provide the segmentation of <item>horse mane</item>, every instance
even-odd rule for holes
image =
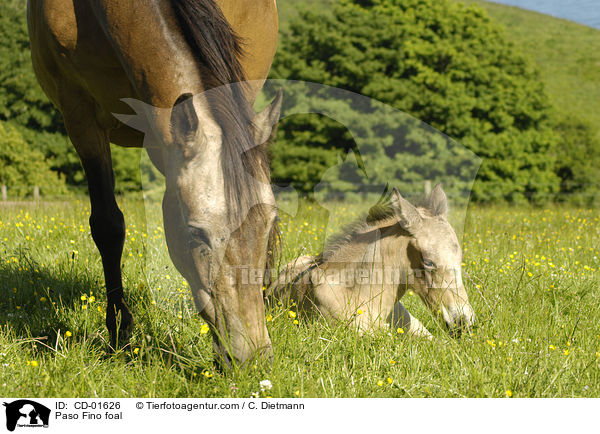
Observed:
[[[181,30],[203,73],[207,94],[210,108],[223,131],[224,137],[223,142],[222,163],[230,224],[240,224],[240,220],[253,205],[261,203],[255,190],[251,187],[257,181],[270,182],[270,172],[266,154],[262,146],[256,146],[254,139],[253,128],[254,111],[246,97],[246,77],[239,59],[244,53],[241,39],[227,21],[221,10],[214,0],[170,0]]]

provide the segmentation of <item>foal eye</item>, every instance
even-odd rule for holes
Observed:
[[[436,264],[430,260],[424,260],[423,263],[425,267],[426,268],[430,269],[434,269],[437,268]]]

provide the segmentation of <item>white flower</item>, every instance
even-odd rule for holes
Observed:
[[[262,392],[266,391],[271,390],[272,386],[272,383],[267,379],[260,381],[260,383],[259,384]]]

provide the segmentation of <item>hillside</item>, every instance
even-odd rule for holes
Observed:
[[[574,115],[600,127],[600,31],[579,24],[530,11],[480,0],[460,0],[464,3],[474,3],[484,8],[493,19],[505,26],[507,35],[524,54],[532,59],[539,67],[549,95],[553,104],[562,116]],[[296,14],[297,9],[306,5],[318,5],[325,7],[322,0],[278,0],[279,13],[283,32]]]
[[[573,114],[596,125],[600,132],[600,31],[577,23],[522,9],[478,0],[463,0],[464,3],[475,3],[486,9],[491,17],[506,27],[508,37],[522,50],[523,54],[532,58],[539,67],[549,95],[558,112],[566,116]]]

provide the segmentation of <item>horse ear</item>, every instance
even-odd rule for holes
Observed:
[[[393,209],[401,227],[408,232],[412,232],[421,225],[422,219],[416,208],[412,204],[402,197],[397,188],[394,188],[391,199],[391,205]]]
[[[444,191],[441,182],[435,186],[430,195],[428,201],[428,208],[434,216],[446,216],[448,212],[448,202],[447,197]]]
[[[171,126],[171,131],[174,142],[182,143],[191,136],[193,136],[199,127],[199,120],[193,105],[193,95],[189,93],[184,93],[176,101],[172,110],[170,122]]]
[[[255,143],[260,146],[270,142],[275,135],[277,124],[279,120],[281,110],[283,93],[280,88],[275,98],[265,109],[256,115],[253,122],[255,130],[254,135]]]

